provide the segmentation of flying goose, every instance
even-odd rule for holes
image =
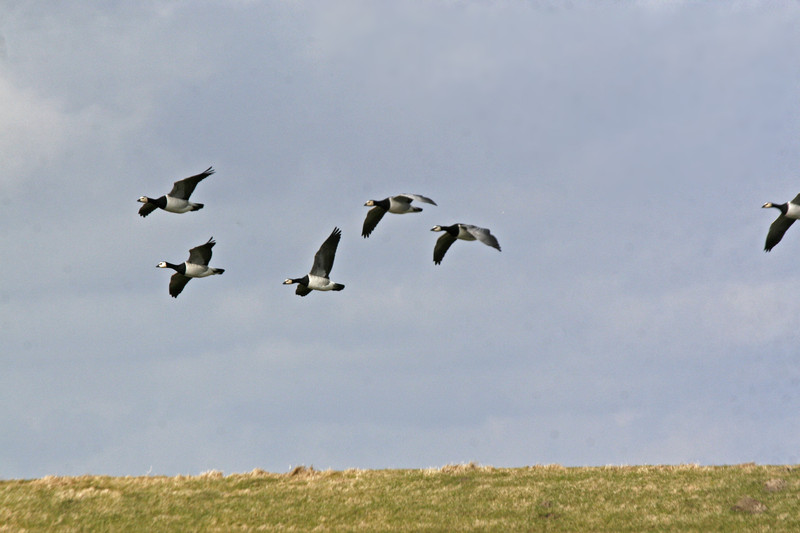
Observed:
[[[413,194],[403,194],[395,196],[389,197],[382,200],[369,200],[363,205],[373,207],[368,212],[363,225],[362,236],[368,238],[382,218],[387,212],[397,214],[413,213],[422,211],[422,208],[411,206],[412,200],[437,205],[433,200],[424,196]]]
[[[171,276],[169,287],[169,292],[172,297],[177,298],[191,278],[199,278],[224,273],[225,269],[209,267],[208,264],[212,256],[212,247],[216,244],[212,237],[204,244],[190,249],[189,253],[189,257],[184,263],[178,264],[174,264],[167,262],[161,262],[156,266],[159,268],[171,268],[177,272]]]
[[[800,193],[792,201],[781,204],[776,204],[769,202],[765,203],[761,208],[768,208],[773,207],[779,209],[781,213],[778,217],[771,225],[765,243],[765,251],[768,252],[781,241],[785,233],[794,222],[795,220],[800,219]]]
[[[137,201],[144,204],[139,211],[139,215],[145,217],[158,208],[175,213],[183,213],[191,211],[195,211],[203,208],[204,204],[188,202],[189,198],[198,183],[216,171],[210,166],[208,169],[201,173],[175,182],[171,191],[167,194],[155,199],[145,196],[140,197]]]
[[[342,284],[330,282],[329,275],[333,265],[336,251],[341,237],[341,230],[336,226],[330,235],[321,246],[315,255],[313,265],[309,273],[301,278],[287,279],[282,283],[287,284],[298,284],[295,293],[300,296],[307,296],[312,290],[327,291],[341,291],[345,286]]]
[[[458,239],[469,241],[477,240],[500,251],[501,249],[497,239],[492,235],[488,229],[483,228],[472,225],[459,223],[448,226],[435,225],[431,230],[437,232],[444,232],[442,236],[438,238],[434,250],[433,258],[436,265],[440,264],[450,246]]]

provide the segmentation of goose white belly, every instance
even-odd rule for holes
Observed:
[[[335,284],[328,279],[320,276],[313,275],[309,275],[308,285],[307,285],[309,289],[317,290],[322,291],[327,291],[332,290]]]
[[[168,195],[166,197],[166,205],[164,208],[165,211],[176,213],[184,213],[192,210],[192,205],[189,201],[182,199],[172,197]]]
[[[787,206],[787,211],[785,216],[792,219],[800,219],[800,205],[794,204],[789,202]]]
[[[459,227],[459,231],[457,237],[459,239],[465,240],[468,241],[472,241],[476,240],[476,237],[466,229],[464,227],[460,226]]]
[[[188,277],[199,278],[208,276],[214,274],[214,270],[210,267],[206,265],[200,265],[189,263],[185,263],[186,267],[186,271],[184,275]]]
[[[402,214],[412,212],[415,210],[410,204],[406,202],[401,202],[391,198],[389,201],[389,208],[388,212],[396,214]]]

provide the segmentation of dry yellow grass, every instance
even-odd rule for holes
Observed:
[[[161,477],[49,476],[35,480],[0,481],[0,531],[616,531],[800,531],[800,469],[794,467],[745,465],[706,468],[694,465],[576,468],[553,465],[508,469],[467,464],[420,470],[371,470],[321,471],[301,466],[280,475],[259,470],[226,476],[216,470],[196,476]]]

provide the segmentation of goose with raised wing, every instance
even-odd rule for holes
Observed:
[[[144,204],[139,210],[139,215],[145,217],[154,211],[159,208],[165,211],[176,213],[183,213],[191,211],[195,211],[203,208],[205,204],[189,202],[190,197],[198,183],[215,172],[213,168],[211,166],[202,173],[179,180],[173,183],[173,187],[170,192],[157,198],[152,198],[145,196],[140,197],[137,201]]]
[[[212,249],[215,244],[212,236],[205,244],[193,248],[189,250],[189,257],[185,262],[178,264],[174,264],[164,261],[158,263],[157,268],[171,268],[177,272],[171,276],[169,287],[169,294],[176,298],[182,291],[188,282],[193,278],[200,278],[224,273],[225,269],[209,267],[208,264],[212,256]]]
[[[377,225],[386,213],[401,214],[421,212],[422,208],[410,205],[412,201],[422,202],[437,205],[432,199],[421,195],[404,193],[396,196],[388,197],[382,200],[369,200],[363,205],[373,207],[368,212],[363,225],[362,232],[362,236],[365,238],[369,237]]]
[[[500,251],[501,249],[497,239],[491,234],[489,229],[467,224],[458,223],[448,226],[444,226],[436,225],[430,230],[436,232],[443,232],[443,235],[437,239],[434,249],[433,258],[436,265],[440,264],[451,245],[459,239],[467,241],[473,241],[477,240]]]
[[[283,284],[297,284],[296,294],[300,296],[307,296],[312,290],[325,291],[341,291],[345,286],[339,283],[335,283],[330,280],[330,273],[332,269],[337,249],[341,236],[341,230],[336,226],[330,235],[321,246],[315,255],[313,265],[309,273],[300,278],[290,278],[285,280]]]

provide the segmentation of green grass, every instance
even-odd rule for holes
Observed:
[[[368,470],[322,471],[300,467],[287,474],[273,474],[262,471],[224,476],[217,472],[189,477],[52,477],[33,480],[0,481],[0,531],[492,531],[682,531],[800,531],[800,467],[741,465],[717,467],[661,466],[566,468],[559,466],[539,466],[513,469],[482,467],[471,464],[424,470]],[[757,500],[765,506],[754,511],[734,509],[744,496]]]

